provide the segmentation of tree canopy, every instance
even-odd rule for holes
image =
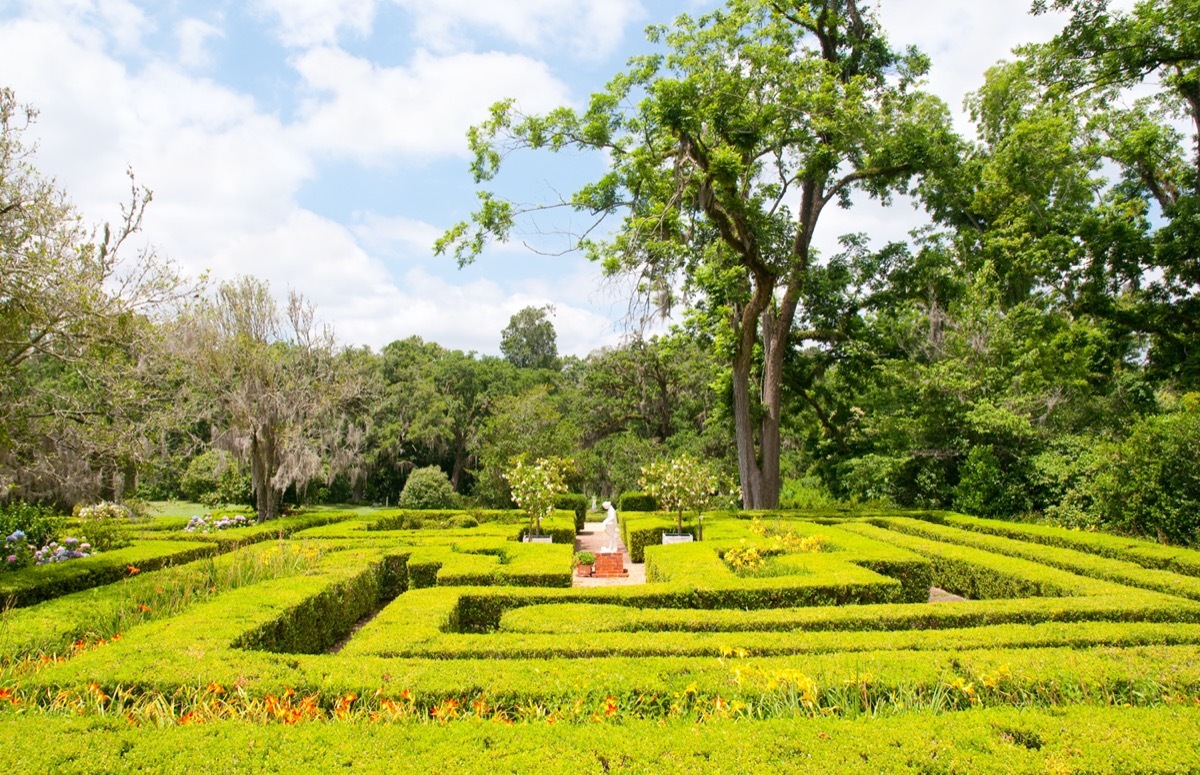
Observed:
[[[578,244],[610,272],[631,272],[641,278],[641,288],[669,306],[678,292],[699,295],[705,316],[732,367],[735,428],[742,490],[749,507],[773,507],[778,501],[783,400],[782,363],[792,341],[824,338],[829,332],[804,328],[806,292],[815,262],[812,246],[820,215],[829,203],[848,207],[855,190],[883,199],[910,188],[915,175],[955,153],[944,104],[915,88],[929,61],[917,51],[892,50],[865,4],[852,0],[826,0],[788,3],[733,0],[722,9],[695,19],[681,15],[672,26],[650,27],[649,38],[666,52],[637,57],[580,111],[562,108],[543,116],[524,116],[512,101],[496,104],[490,120],[470,131],[476,181],[489,181],[513,149],[591,149],[609,154],[610,170],[572,195],[568,204],[579,211],[620,217],[611,238],[583,237]],[[523,211],[489,191],[472,220],[452,227],[436,246],[468,263],[493,239],[505,240]]]

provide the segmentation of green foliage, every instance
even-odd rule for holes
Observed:
[[[222,450],[207,450],[190,461],[179,485],[180,493],[187,499],[213,507],[222,504],[249,504],[253,499],[250,476],[229,453]]]
[[[618,508],[623,512],[637,511],[638,512],[649,512],[657,510],[659,508],[657,499],[653,495],[638,491],[629,491],[621,494],[619,501]]]
[[[567,488],[565,476],[575,465],[570,459],[554,458],[540,458],[530,465],[523,456],[514,460],[504,476],[510,487],[513,501],[526,512],[529,518],[529,530],[532,535],[541,535],[541,521],[553,512],[556,496],[565,492]]]
[[[588,509],[588,498],[582,494],[576,493],[562,493],[555,496],[553,504],[555,509],[571,511],[575,514],[575,524],[577,532],[582,531],[586,522],[586,517]]]
[[[501,334],[500,350],[507,360],[518,368],[532,368],[558,370],[559,366],[555,329],[547,317],[555,312],[552,304],[541,307],[526,307],[512,316],[508,325]]]
[[[588,551],[576,552],[574,556],[574,564],[577,565],[586,566],[593,565],[595,561],[595,553]]]
[[[60,516],[52,508],[16,500],[0,506],[0,541],[19,530],[25,533],[26,541],[38,547],[44,546],[59,538],[65,522],[65,517]]]
[[[1095,524],[1108,529],[1139,536],[1152,536],[1163,542],[1193,544],[1200,541],[1200,394],[1189,394],[1182,399],[1175,411],[1145,418],[1135,424],[1126,438],[1118,443],[1100,445],[1086,459],[1086,466],[1061,506],[1051,511],[1052,515],[1072,520],[1075,513],[1082,512]]]
[[[780,504],[780,509],[820,509],[835,505],[837,501],[828,493],[816,477],[806,477],[801,479],[786,479],[781,489]]]
[[[398,500],[399,507],[403,509],[449,509],[455,505],[455,494],[448,478],[443,470],[437,466],[431,466],[411,471]]]

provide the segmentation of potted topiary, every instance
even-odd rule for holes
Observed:
[[[675,533],[663,533],[662,544],[691,542],[694,535],[684,532],[682,522],[684,510],[695,511],[699,519],[701,509],[706,507],[719,488],[719,480],[708,464],[684,454],[671,460],[657,461],[641,469],[642,475],[639,483],[646,494],[654,497],[663,508],[677,513],[677,529]]]
[[[581,551],[574,554],[574,561],[577,575],[582,576],[592,576],[594,571],[595,556],[593,552],[587,551]]]

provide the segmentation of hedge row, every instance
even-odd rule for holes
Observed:
[[[147,525],[138,531],[142,537],[155,540],[164,540],[212,542],[218,544],[223,553],[251,544],[290,537],[298,532],[343,521],[352,517],[350,513],[318,513],[293,515],[261,523],[252,522],[246,526],[207,533],[184,532],[187,521],[176,518],[159,518],[179,523],[178,528],[166,532],[157,524]]]
[[[545,603],[510,609],[503,614],[498,629],[503,632],[583,634],[601,632],[780,632],[893,630],[916,629],[936,630],[1012,623],[1033,624],[1044,622],[1181,622],[1200,623],[1200,604],[1185,603],[1158,595],[1103,597],[1038,598],[1023,600],[990,600],[961,605],[898,604],[770,609],[748,611],[638,608],[611,604]]]
[[[564,493],[554,496],[554,509],[570,511],[574,514],[574,523],[576,532],[582,531],[585,526],[589,503],[585,495],[576,493]]]
[[[475,586],[508,585],[534,587],[570,587],[572,579],[571,561],[574,547],[566,544],[551,544],[475,541],[461,541],[449,545],[413,547],[408,563],[411,587],[415,589],[434,586]]]
[[[180,613],[192,605],[230,590],[257,583],[268,578],[301,573],[313,566],[319,553],[306,545],[287,542],[282,546],[248,547],[223,555],[203,558],[150,573],[141,573],[125,578],[119,583],[91,588],[6,613],[0,658],[16,659],[29,654],[62,653],[76,641],[111,637],[137,624]]]
[[[799,763],[809,772],[967,772],[988,775],[1060,773],[1179,773],[1200,771],[1200,749],[1194,743],[1194,730],[1200,726],[1200,709],[1175,708],[1088,708],[1047,711],[1000,708],[939,715],[911,714],[871,719],[826,718],[745,723],[715,720],[699,725],[680,721],[663,726],[652,721],[570,726],[539,724],[501,725],[480,721],[451,724],[343,724],[261,725],[232,721],[162,728],[133,728],[121,718],[0,717],[0,736],[8,741],[8,757],[28,771],[87,774],[98,772],[330,772],[345,769],[366,772],[470,772],[490,768],[518,773],[656,772],[689,773],[794,771]]]
[[[280,616],[246,632],[233,641],[232,647],[284,653],[318,654],[324,652],[346,636],[357,622],[406,590],[408,585],[406,555],[397,554],[384,557],[356,575],[327,585],[316,593],[287,608]],[[280,580],[280,584],[290,584],[290,580]],[[264,592],[270,594],[268,583]]]
[[[60,563],[53,563],[0,574],[0,603],[7,607],[21,607],[99,586],[113,583],[140,572],[151,572],[170,565],[182,564],[201,557],[213,556],[221,550],[211,542],[158,540],[144,540],[131,546]]]
[[[1114,583],[1081,576],[1024,559],[998,555],[974,548],[901,533],[871,524],[847,522],[842,525],[842,529],[913,551],[930,558],[933,565],[933,582],[936,586],[973,599],[999,598],[1029,596],[1108,595],[1128,592],[1128,588]]]
[[[512,525],[525,523],[527,519],[523,512],[514,510],[460,509],[391,509],[370,518],[366,529],[372,531],[415,530],[462,529],[490,523]]]
[[[930,652],[1004,648],[1056,647],[1085,648],[1095,646],[1128,647],[1200,644],[1200,624],[1159,623],[1053,622],[1032,625],[1009,624],[938,630],[861,631],[805,632],[801,638],[790,632],[659,632],[650,637],[645,633],[603,632],[580,635],[522,633],[448,634],[418,643],[407,643],[399,634],[378,652],[359,652],[388,658],[422,658],[439,660],[508,659],[583,659],[603,657],[720,657],[733,651],[751,657],[915,650]]]
[[[1019,540],[906,518],[896,518],[879,521],[883,526],[909,534],[975,547],[999,554],[1022,558],[1086,576],[1200,600],[1200,578],[1178,574],[1167,570],[1146,568],[1136,563],[1081,551]]]
[[[558,509],[542,520],[539,533],[543,536],[552,536],[554,544],[563,544],[573,547],[576,534],[576,519],[573,513]],[[531,533],[527,526],[521,528],[517,536],[518,541]]]
[[[778,585],[783,578],[795,578],[802,574],[809,575],[808,585],[822,579],[832,584],[842,580],[853,580],[857,583],[877,582],[885,585],[878,598],[857,602],[917,602],[926,600],[932,577],[930,561],[910,551],[830,526],[795,525],[797,535],[819,535],[827,541],[822,552],[789,554],[786,559],[796,570],[796,575],[764,579],[738,577],[717,557],[720,552],[739,546],[759,547],[770,545],[770,540],[755,536],[738,542],[717,540],[678,545],[650,547],[645,551],[647,580],[710,586],[750,587]],[[711,532],[720,534],[728,533],[727,524],[717,521],[718,529]],[[897,596],[893,580],[899,583],[900,590]]]
[[[661,545],[661,538],[664,533],[675,533],[677,528],[675,519],[647,510],[631,509],[627,511],[623,509],[618,521],[622,540],[629,552],[631,561],[635,563],[645,562],[644,551],[647,546]],[[694,520],[689,524],[684,524],[684,533],[697,538],[697,527]],[[638,493],[627,493],[627,495],[649,498]]]
[[[1144,567],[1161,569],[1192,576],[1200,576],[1200,550],[1163,545],[1136,539],[1104,533],[1071,530],[1054,526],[985,519],[950,513],[937,513],[926,518],[970,530],[1082,551],[1136,563]]]
[[[65,663],[21,676],[18,689],[29,705],[51,700],[64,691],[88,695],[92,683],[111,695],[119,686],[123,692],[185,693],[213,683],[238,687],[247,696],[278,695],[290,688],[301,694],[408,697],[425,709],[451,698],[463,703],[485,697],[492,706],[515,708],[541,703],[555,708],[610,697],[653,718],[667,715],[671,696],[724,697],[748,703],[781,699],[780,679],[801,674],[814,681],[814,696],[822,703],[836,704],[850,684],[872,704],[898,697],[917,703],[934,701],[951,687],[973,683],[982,703],[1002,704],[1156,703],[1167,697],[1200,698],[1200,647],[1193,645],[993,648],[918,650],[869,650],[736,659],[706,657],[611,657],[576,659],[403,659],[350,655],[354,642],[340,655],[277,654],[228,648],[243,633],[261,627],[334,582],[351,576],[325,573],[319,585],[310,576],[228,593],[219,604],[201,604],[182,616],[133,629],[120,641],[79,655]],[[1155,640],[1149,625],[1129,625],[1144,628],[1137,642]],[[1164,627],[1162,638],[1177,637]]]

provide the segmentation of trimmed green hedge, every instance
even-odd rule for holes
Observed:
[[[992,600],[961,604],[932,605],[925,603],[767,609],[744,611],[721,609],[707,610],[664,608],[640,608],[601,603],[545,602],[504,611],[499,626],[499,631],[539,633],[651,632],[776,632],[902,630],[909,629],[936,630],[1016,623],[1107,621],[1112,622],[1179,622],[1200,623],[1200,604],[1183,604],[1164,596],[1130,597],[1124,595],[1109,597],[1045,598],[1018,600]]]
[[[618,500],[617,508],[622,512],[652,512],[658,510],[658,504],[656,499],[651,495],[642,492],[630,491],[621,494]]]
[[[232,647],[283,653],[319,654],[325,651],[347,635],[355,623],[407,589],[406,555],[390,555],[373,564],[356,576],[331,584],[313,595],[286,609],[280,616],[245,633],[232,642]]]
[[[301,531],[338,523],[351,518],[351,514],[336,514],[321,513],[288,516],[261,523],[252,523],[243,527],[205,533],[190,533],[182,531],[188,520],[181,520],[177,530],[165,534],[160,527],[155,527],[142,533],[146,538],[157,540],[170,540],[196,542],[212,542],[217,544],[222,552],[228,552],[241,547],[265,541],[287,538]]]
[[[552,536],[554,544],[573,546],[576,534],[576,518],[572,512],[557,509],[541,521],[540,532],[542,536]],[[516,539],[521,540],[531,532],[527,526],[521,528]]]
[[[576,493],[562,493],[555,496],[554,501],[554,508],[574,512],[576,533],[582,531],[584,527],[589,504],[585,495]]]
[[[1012,597],[1114,594],[1129,588],[1104,581],[1080,576],[1023,559],[998,555],[975,548],[909,535],[875,525],[858,522],[848,522],[841,525],[841,529],[912,551],[930,558],[933,564],[933,584],[954,593],[980,599]]]
[[[12,607],[22,607],[94,587],[116,582],[135,574],[129,570],[131,566],[141,572],[151,572],[166,566],[185,563],[201,557],[212,556],[219,552],[219,547],[211,542],[142,540],[131,546],[65,562],[48,564],[0,574],[0,602],[5,602]]]
[[[7,757],[26,771],[89,775],[95,772],[331,772],[346,769],[365,772],[476,772],[485,769],[552,774],[591,772],[669,772],[677,775],[722,772],[790,772],[802,759],[805,771],[893,773],[967,772],[982,775],[1042,775],[1049,772],[1128,773],[1179,773],[1200,771],[1200,748],[1194,745],[1194,730],[1200,726],[1200,710],[1181,708],[1086,708],[1055,710],[993,708],[935,715],[910,713],[878,718],[804,718],[751,723],[715,719],[699,725],[683,720],[663,725],[654,721],[577,725],[521,724],[509,727],[480,720],[450,724],[344,724],[260,725],[231,721],[163,728],[133,728],[121,718],[0,717],[0,736],[7,740]]]
[[[1082,551],[1136,563],[1144,567],[1161,569],[1192,576],[1200,576],[1200,550],[1158,544],[1132,538],[1104,533],[1078,531],[1047,525],[1011,522],[973,517],[952,513],[938,513],[926,517],[942,523],[985,533]]]
[[[16,659],[29,654],[62,654],[76,641],[111,637],[141,623],[176,615],[197,603],[230,590],[257,583],[268,578],[302,573],[314,564],[319,553],[314,548],[289,542],[281,546],[248,547],[223,555],[203,558],[150,573],[140,573],[116,583],[85,590],[6,612],[0,658]]]
[[[465,520],[473,520],[478,525],[492,523],[512,525],[521,524],[527,521],[526,514],[516,510],[454,509],[440,509],[418,510],[393,509],[382,512],[380,516],[373,517],[365,529],[369,531],[466,529],[474,526]]]
[[[638,563],[645,562],[645,549],[649,546],[662,545],[661,538],[664,533],[673,533],[677,530],[675,521],[659,514],[635,512],[620,515],[620,524],[622,540],[629,552],[631,562]],[[693,525],[684,525],[684,533],[692,535],[694,540],[698,529]]]
[[[1200,578],[1180,575],[1169,571],[1144,567],[1132,562],[1040,543],[1030,543],[1020,540],[911,519],[895,518],[878,521],[882,526],[909,534],[975,547],[1006,556],[1018,557],[1087,576],[1200,600]]]

